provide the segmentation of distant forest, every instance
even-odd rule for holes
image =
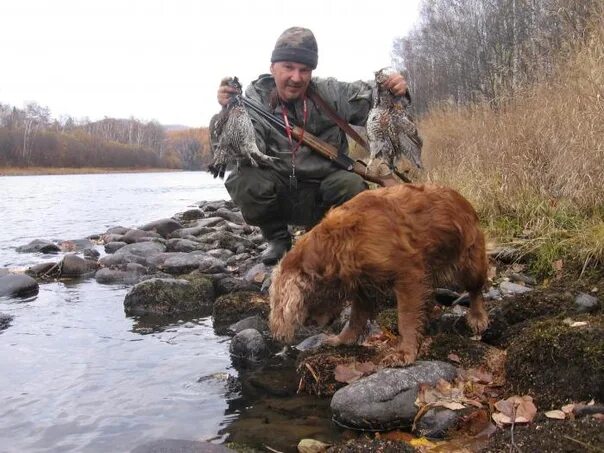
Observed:
[[[155,121],[145,122],[133,118],[127,119],[106,118],[100,121],[76,120],[70,117],[60,119],[52,119],[48,108],[32,103],[27,104],[23,109],[0,103],[0,167],[89,167],[112,168],[164,168],[194,170],[205,169],[211,160],[207,127],[178,130],[170,130]]]
[[[549,78],[561,60],[566,60],[579,44],[587,38],[588,24],[594,21],[594,16],[602,14],[602,0],[424,0],[421,4],[419,21],[413,31],[406,36],[395,40],[392,55],[396,67],[405,70],[413,93],[414,107],[418,113],[425,113],[438,104],[461,106],[487,102],[496,108],[519,93],[526,87]]]

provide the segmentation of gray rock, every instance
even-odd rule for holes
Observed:
[[[485,300],[501,300],[503,296],[502,295],[501,291],[497,288],[495,288],[491,287],[484,295]]]
[[[162,236],[154,231],[147,231],[139,229],[132,229],[123,235],[122,240],[123,241],[129,244],[134,243],[148,241],[152,240],[154,238],[158,238]]]
[[[520,273],[511,273],[509,276],[510,280],[514,282],[518,282],[526,284],[531,286],[535,286],[537,283],[536,279],[530,276]]]
[[[98,269],[99,265],[94,261],[86,260],[76,255],[71,254],[64,256],[62,262],[60,276],[65,277],[79,277],[93,274]]]
[[[105,243],[104,249],[106,253],[111,254],[115,253],[118,250],[127,245],[127,243],[122,241],[113,241],[106,244]]]
[[[43,263],[39,263],[32,266],[28,268],[25,272],[28,275],[32,277],[42,277],[58,264],[54,262],[45,262]]]
[[[0,330],[3,330],[9,327],[11,322],[14,318],[10,315],[2,313],[0,313]]]
[[[100,257],[100,253],[98,250],[94,249],[84,249],[83,254],[84,258],[87,259],[96,261]]]
[[[593,296],[586,293],[581,292],[576,296],[575,301],[575,305],[577,312],[582,313],[591,313],[595,311],[599,308],[599,303],[598,298]]]
[[[233,337],[230,344],[229,350],[231,354],[237,358],[252,361],[258,361],[267,356],[268,352],[268,349],[262,335],[256,330],[251,328],[243,330]]]
[[[204,308],[211,307],[214,297],[212,285],[209,280],[205,280],[205,285],[201,283],[194,284],[184,279],[153,278],[137,284],[125,295],[124,306],[126,313],[131,315],[154,314],[164,315],[195,311]]]
[[[237,334],[244,330],[249,329],[253,329],[259,332],[268,332],[268,326],[266,321],[260,317],[256,315],[254,315],[241,320],[234,324],[228,327],[227,331],[231,333]]]
[[[98,283],[107,284],[114,284],[118,283],[133,284],[137,283],[142,280],[143,273],[113,269],[103,268],[96,271],[95,278]]]
[[[196,237],[213,232],[214,230],[206,226],[196,225],[198,226],[194,226],[177,230],[171,233],[170,238],[183,238]]]
[[[108,229],[105,234],[113,234],[122,235],[129,231],[129,228],[121,226],[116,226]]]
[[[104,234],[101,236],[101,240],[106,244],[113,242],[122,242],[126,243],[123,241],[124,235],[122,234],[115,234],[109,233],[111,234]]]
[[[456,411],[444,408],[432,408],[427,411],[416,424],[416,434],[421,437],[421,436],[434,439],[444,438],[449,430],[455,426],[461,415]]]
[[[171,233],[184,227],[180,222],[170,218],[164,218],[146,224],[139,229],[146,231],[153,231],[165,238],[168,238]]]
[[[46,254],[57,253],[61,251],[60,247],[51,241],[37,239],[30,242],[29,244],[17,247],[16,251],[20,253],[41,253]]]
[[[25,274],[11,274],[0,275],[0,297],[27,297],[35,295],[39,292],[39,285],[35,279]]]
[[[227,276],[218,279],[214,281],[214,285],[217,295],[221,295],[241,291],[254,291],[258,292],[259,288],[256,284],[238,278]]]
[[[199,219],[204,217],[204,216],[203,212],[199,209],[191,209],[181,213],[180,217],[185,221],[189,221]]]
[[[506,281],[502,281],[499,287],[500,290],[504,296],[508,295],[512,295],[521,294],[532,291],[533,289],[522,285]]]
[[[300,351],[305,351],[318,348],[322,345],[329,336],[323,333],[320,333],[309,337],[305,339],[298,344],[293,347]]]
[[[182,253],[175,256],[171,256],[166,259],[160,267],[160,269],[170,274],[180,275],[188,273],[194,270],[199,270],[205,273],[219,273],[225,271],[225,262],[204,254]]]
[[[246,223],[241,213],[239,212],[235,212],[224,207],[217,209],[214,213],[215,216],[221,217],[235,224],[242,225]]]
[[[235,450],[230,449],[223,445],[212,444],[208,442],[173,439],[160,439],[143,444],[131,450],[131,453],[226,453],[235,452]]]
[[[410,426],[417,412],[415,402],[421,382],[434,386],[439,379],[451,381],[458,375],[455,367],[447,363],[436,361],[419,361],[405,368],[391,368],[383,369],[372,375],[355,382],[337,391],[332,398],[331,407],[335,421],[342,425],[362,429],[387,429],[404,426]]]
[[[243,277],[246,281],[255,282],[261,284],[270,274],[270,269],[262,263],[256,263],[253,267],[246,271]]]
[[[132,262],[145,265],[148,259],[153,256],[164,252],[166,248],[165,245],[157,241],[150,241],[148,242],[144,242],[129,244],[119,249],[112,255],[103,257],[99,261],[102,266],[109,267],[123,265],[125,265]]]
[[[182,252],[186,253],[200,249],[200,243],[196,241],[187,239],[178,238],[168,239],[167,244],[167,251],[172,252]]]

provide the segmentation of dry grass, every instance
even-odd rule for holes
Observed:
[[[548,82],[521,92],[497,105],[480,105],[462,109],[442,108],[434,110],[419,123],[425,142],[423,157],[427,168],[425,179],[457,188],[474,203],[491,235],[500,241],[520,243],[526,252],[537,258],[534,262],[535,270],[542,274],[552,274],[554,260],[565,259],[576,262],[584,270],[604,263],[604,21],[600,20],[595,26],[587,44],[577,49],[572,60],[563,64],[556,77]]]

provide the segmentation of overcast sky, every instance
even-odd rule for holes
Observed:
[[[419,0],[384,0],[374,3],[369,0],[303,0],[299,1],[251,0],[204,1],[200,0],[0,0],[0,103],[21,107],[30,100],[49,107],[54,118],[66,115],[94,120],[105,117],[127,118],[132,116],[145,121],[154,119],[163,124],[181,124],[193,127],[207,126],[211,115],[219,109],[216,99],[217,84],[224,75],[237,75],[245,85],[269,69],[271,52],[278,35],[288,27],[296,25],[310,28],[317,38],[319,49],[319,64],[313,75],[334,77],[347,81],[372,78],[374,70],[389,65],[393,39],[407,34],[417,20]]]

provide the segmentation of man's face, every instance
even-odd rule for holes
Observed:
[[[288,102],[301,98],[305,92],[311,80],[312,74],[312,69],[308,66],[303,64],[292,62],[285,61],[272,63],[270,69],[275,81],[278,94],[281,99]]]

